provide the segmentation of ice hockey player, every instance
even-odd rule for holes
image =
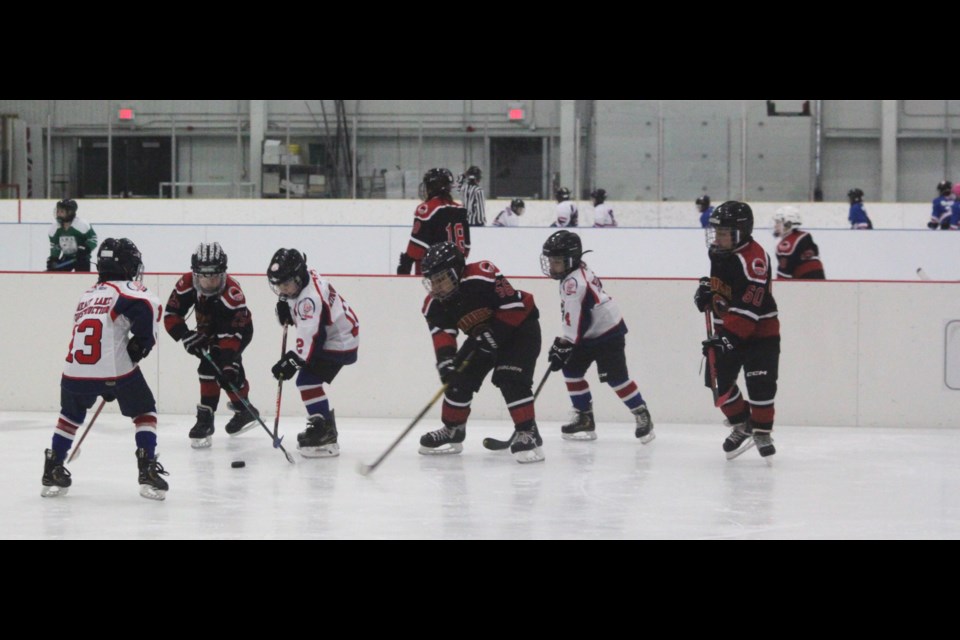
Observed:
[[[850,202],[850,207],[848,215],[848,220],[851,225],[851,229],[858,230],[873,230],[872,222],[866,212],[863,203],[864,192],[858,188],[854,188],[849,190],[847,195]]]
[[[396,273],[400,275],[410,275],[412,267],[417,275],[421,274],[421,262],[426,252],[433,244],[445,241],[453,242],[468,257],[470,249],[470,227],[467,209],[452,199],[453,176],[447,168],[432,168],[425,173],[420,186],[420,196],[423,201],[418,206],[415,212],[412,230],[407,250],[401,254]]]
[[[464,256],[452,242],[433,244],[423,259],[423,283],[428,292],[422,309],[432,338],[439,376],[446,388],[441,412],[442,428],[423,434],[418,451],[423,454],[449,454],[462,452],[473,395],[479,390],[487,373],[493,370],[491,381],[501,392],[514,423],[510,450],[519,463],[541,462],[545,457],[540,448],[542,441],[536,425],[532,390],[534,369],[541,345],[539,314],[532,295],[514,288],[494,264],[486,260],[466,264]],[[457,336],[462,332],[467,337],[457,349]]]
[[[519,219],[525,211],[525,204],[523,200],[519,198],[514,198],[507,207],[500,212],[493,221],[492,226],[499,227],[515,227],[519,226]]]
[[[774,402],[777,386],[780,345],[780,330],[777,306],[771,287],[771,266],[769,256],[752,237],[754,219],[751,207],[744,202],[727,201],[717,207],[710,219],[710,227],[705,232],[711,266],[710,277],[701,279],[693,299],[701,313],[709,309],[713,311],[714,338],[703,341],[703,353],[708,356],[711,349],[716,355],[717,385],[725,424],[733,430],[722,445],[728,459],[734,459],[755,444],[761,456],[768,457],[776,452],[771,434],[774,422]],[[750,400],[748,405],[737,384],[737,379],[742,368]],[[707,387],[711,386],[707,367]]]
[[[601,228],[608,227],[618,227],[612,207],[606,201],[607,195],[605,189],[599,188],[590,193],[594,206],[594,222],[593,227],[597,227]]]
[[[705,195],[700,196],[694,201],[699,213],[700,226],[705,229],[709,227],[709,218],[715,208],[711,204],[710,196],[705,194]]]
[[[259,413],[249,400],[250,387],[242,362],[242,353],[251,342],[254,326],[240,283],[227,274],[228,259],[220,243],[199,243],[191,258],[191,271],[182,275],[168,298],[164,318],[165,329],[174,340],[181,342],[187,353],[199,359],[198,373],[200,402],[197,406],[197,419],[189,434],[192,448],[209,448],[215,429],[214,420],[222,388],[230,400],[228,407],[234,414],[224,429],[228,435],[235,436],[257,425]],[[196,329],[190,329],[186,321],[191,309],[195,309]],[[205,351],[216,364],[216,369],[205,356]]]
[[[276,307],[277,318],[281,325],[295,327],[295,348],[288,351],[270,370],[276,380],[290,380],[296,375],[297,386],[308,414],[306,430],[297,435],[299,452],[306,458],[339,456],[338,434],[334,414],[324,388],[332,382],[342,367],[357,362],[359,323],[357,315],[329,282],[313,269],[308,269],[305,255],[298,250],[281,248],[274,253],[267,270],[268,281],[272,289],[279,297]]]
[[[562,370],[574,411],[573,421],[560,427],[562,438],[572,440],[593,440],[597,437],[591,394],[585,375],[591,364],[596,363],[600,381],[608,384],[635,417],[635,435],[644,445],[656,438],[650,413],[637,385],[629,376],[625,354],[625,335],[628,331],[618,304],[604,291],[601,281],[581,258],[585,254],[580,237],[576,233],[562,230],[552,234],[542,246],[541,265],[544,274],[559,282],[561,305],[561,335],[556,338],[550,350],[550,368],[554,371]]]
[[[932,211],[930,219],[927,225],[929,229],[936,229],[949,230],[951,225],[951,219],[956,211],[960,206],[952,190],[953,185],[950,181],[944,180],[937,184],[938,195],[932,202]]]
[[[61,410],[53,435],[51,448],[46,450],[41,495],[45,497],[64,496],[72,485],[71,473],[63,466],[77,432],[84,422],[87,412],[100,396],[106,401],[117,401],[121,414],[132,419],[135,429],[136,455],[140,496],[163,501],[169,485],[161,476],[168,475],[157,459],[157,411],[154,397],[138,365],[151,351],[157,340],[162,307],[157,297],[141,284],[143,265],[140,252],[131,240],[106,238],[98,251],[98,282],[82,294],[75,310],[72,336],[61,380]]]
[[[554,227],[578,227],[578,209],[575,203],[569,199],[571,195],[569,188],[563,187],[556,191],[555,197],[557,201],[556,212],[556,220],[549,226]]]
[[[799,208],[789,205],[777,208],[773,220],[774,224],[773,235],[779,239],[776,251],[778,261],[777,274],[778,278],[820,280],[826,279],[818,248],[809,232],[799,229],[802,223]]]
[[[56,202],[55,209],[56,222],[49,229],[50,252],[47,260],[46,271],[68,271],[91,272],[90,257],[97,244],[97,237],[92,225],[77,216],[78,205],[75,200],[68,199]]]

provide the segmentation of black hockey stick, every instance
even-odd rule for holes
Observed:
[[[447,390],[449,383],[444,383],[427,404],[419,413],[408,425],[387,449],[371,464],[357,463],[357,470],[361,475],[366,476],[373,472],[403,439],[418,423]],[[469,366],[473,351],[472,349],[463,359],[456,370],[459,374]]]
[[[279,447],[283,437],[278,437],[278,430],[280,418],[281,399],[283,383],[282,378],[278,383],[275,418],[273,434],[274,446],[275,448]],[[281,354],[281,359],[285,355],[286,351],[288,325],[284,324],[283,328]]]
[[[489,437],[483,439],[482,444],[486,449],[496,451],[503,450],[509,448],[513,441],[516,435],[515,431],[509,440],[501,440]],[[549,365],[537,388],[534,395],[534,400],[535,402],[545,384],[547,379],[551,372]]]
[[[932,279],[925,271],[922,267],[918,267],[916,271],[917,276],[924,281],[931,281]]]
[[[106,399],[103,399],[100,404],[95,413],[86,427],[75,447],[68,458],[67,463],[71,462],[75,458],[79,456],[80,452],[80,447],[87,434],[90,430],[106,403]]]
[[[229,387],[245,407],[257,420],[274,442],[274,448],[279,448],[284,454],[288,462],[295,464],[294,458],[272,434],[270,430],[259,416],[253,409],[247,400],[242,396],[240,392],[232,382],[227,382]],[[215,363],[207,350],[200,351],[214,369],[219,379],[223,381],[223,375],[222,371]]]

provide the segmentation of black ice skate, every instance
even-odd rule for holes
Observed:
[[[139,471],[140,496],[150,499],[163,501],[165,499],[165,495],[169,487],[168,483],[160,476],[169,475],[159,463],[156,455],[152,458],[146,457],[146,450],[142,448],[137,448],[136,453]]]
[[[585,411],[574,410],[573,419],[570,423],[566,424],[561,427],[561,438],[569,440],[594,440],[597,438],[596,429],[592,407]]]
[[[63,460],[57,457],[56,453],[51,449],[45,449],[45,456],[44,470],[42,478],[42,486],[41,497],[56,497],[66,495],[72,483],[70,472],[63,465]]]
[[[545,460],[545,456],[539,446],[542,442],[536,425],[534,424],[532,428],[524,430],[517,430],[511,444],[510,451],[519,464],[537,462]]]
[[[646,444],[655,439],[656,435],[653,430],[654,426],[649,412],[645,404],[642,404],[633,411],[636,421],[635,437],[639,439],[642,444]]]
[[[450,427],[446,425],[437,430],[428,432],[421,437],[420,444],[419,453],[428,455],[441,454],[457,454],[462,451],[465,438],[465,424],[461,424]]]
[[[191,447],[196,449],[210,447],[211,445],[211,437],[214,432],[214,413],[212,409],[201,404],[197,404],[197,419],[196,423],[189,432],[189,437],[191,441]]]
[[[307,417],[308,427],[297,435],[298,449],[302,456],[310,458],[332,457],[339,456],[338,433],[336,427],[334,411],[330,411],[330,419],[326,419],[320,414]]]
[[[228,408],[234,412],[234,416],[230,420],[225,427],[226,433],[231,436],[236,436],[258,425],[259,411],[247,400],[247,405],[242,403],[236,404],[232,403],[228,403]],[[248,404],[250,409],[246,408]]]
[[[733,428],[731,433],[725,440],[723,444],[723,449],[726,453],[726,459],[731,460],[739,456],[750,448],[755,444],[753,436],[748,430],[746,422],[734,424],[725,419],[724,424]]]
[[[770,431],[753,429],[752,432],[754,441],[756,445],[759,454],[764,458],[774,455],[776,451]]]

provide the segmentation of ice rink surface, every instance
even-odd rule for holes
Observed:
[[[305,424],[299,416],[283,417],[280,431],[297,464],[290,465],[260,426],[232,439],[222,431],[229,414],[221,408],[211,449],[192,450],[187,435],[194,416],[160,415],[158,451],[171,488],[164,503],[139,497],[133,427],[119,414],[101,414],[74,461],[68,465],[74,483],[66,497],[40,498],[44,448],[49,447],[56,414],[0,412],[0,538],[8,539],[736,539],[960,539],[960,433],[956,430],[777,425],[774,436],[778,452],[769,464],[752,449],[733,461],[726,460],[720,446],[728,430],[718,425],[656,424],[657,439],[645,446],[633,438],[633,423],[600,423],[596,442],[569,442],[559,438],[559,423],[541,423],[546,462],[520,465],[506,452],[490,452],[480,445],[484,436],[506,439],[512,428],[507,422],[471,421],[461,455],[427,456],[417,454],[419,436],[439,424],[429,418],[415,428],[369,477],[358,474],[357,463],[372,463],[404,429],[408,421],[338,418],[340,458],[304,459],[296,452],[296,434]],[[245,468],[231,468],[233,460],[245,460]]]

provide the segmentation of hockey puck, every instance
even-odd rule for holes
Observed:
[[[245,467],[245,462],[242,460],[232,461],[231,466],[233,468],[241,468]]]

